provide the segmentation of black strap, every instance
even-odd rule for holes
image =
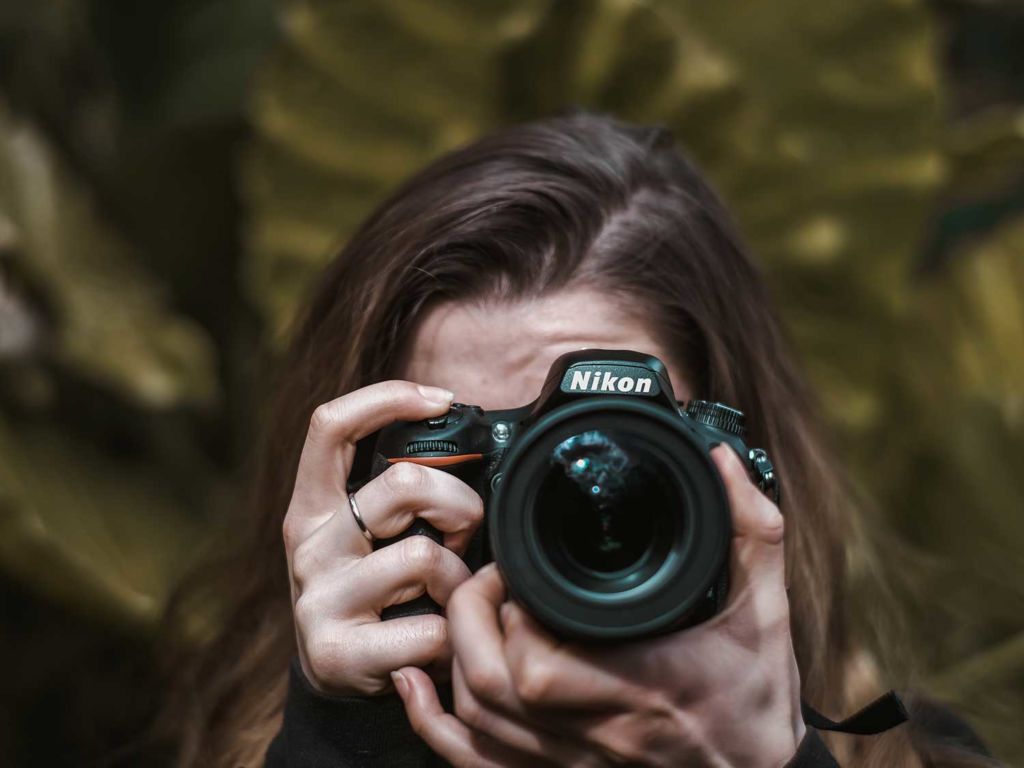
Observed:
[[[906,722],[909,718],[906,708],[895,692],[891,690],[844,720],[837,722],[826,717],[805,702],[801,702],[803,719],[806,724],[820,730],[833,731],[861,735],[871,735],[880,733]]]

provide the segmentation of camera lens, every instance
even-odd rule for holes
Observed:
[[[683,498],[672,482],[672,475],[661,458],[632,435],[618,431],[594,431],[573,435],[558,444],[551,453],[549,469],[539,486],[534,507],[537,529],[541,545],[564,576],[577,583],[601,591],[626,588],[635,580],[627,577],[636,570],[647,571],[658,566],[659,541],[672,534],[683,519]]]
[[[699,615],[721,578],[729,540],[729,513],[724,491],[704,444],[673,411],[641,400],[594,397],[568,403],[544,415],[519,436],[502,463],[503,480],[488,505],[489,544],[512,596],[556,634],[593,642],[652,635],[676,627]]]

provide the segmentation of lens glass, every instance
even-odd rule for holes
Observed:
[[[573,435],[557,444],[551,453],[549,467],[539,486],[534,509],[537,531],[550,561],[571,580],[593,585],[594,580],[606,580],[657,567],[660,553],[664,553],[670,539],[677,540],[681,533],[684,510],[683,497],[658,447],[636,435],[618,430],[594,430]]]

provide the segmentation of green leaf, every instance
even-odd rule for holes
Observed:
[[[216,395],[214,350],[201,327],[175,311],[160,285],[143,270],[130,245],[107,224],[85,185],[59,163],[59,159],[30,124],[18,121],[0,103],[0,213],[14,228],[14,254],[19,266],[45,290],[47,303],[56,315],[54,357],[57,362],[148,407],[165,408],[175,405],[209,403]]]

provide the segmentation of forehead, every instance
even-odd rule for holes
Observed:
[[[526,300],[509,301],[445,302],[430,309],[415,330],[399,376],[415,382],[444,387],[454,392],[457,401],[479,405],[486,409],[512,408],[527,404],[537,397],[552,362],[566,352],[587,348],[628,349],[655,355],[667,365],[677,399],[689,399],[692,395],[685,374],[641,320],[625,310],[611,295],[588,289],[577,289]]]

